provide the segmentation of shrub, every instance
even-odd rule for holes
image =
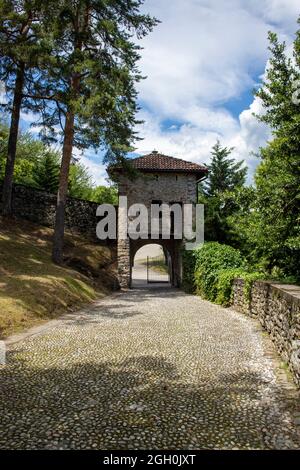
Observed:
[[[233,292],[232,288],[234,279],[239,278],[244,280],[244,295],[246,300],[250,303],[250,295],[253,282],[260,279],[267,279],[266,274],[258,271],[252,272],[238,250],[227,245],[216,242],[210,242],[195,250],[183,252],[183,287],[186,292],[195,293],[206,299],[224,306],[229,306],[231,302]]]
[[[182,264],[183,268],[182,281],[182,287],[185,292],[190,293],[195,293],[195,277],[196,255],[196,250],[186,251],[188,250],[183,250],[182,255]]]
[[[238,250],[226,245],[223,245],[216,242],[205,243],[201,248],[195,250],[195,277],[196,293],[206,299],[215,302],[218,295],[218,282],[220,273],[226,270],[241,269],[239,270],[245,269],[245,262]]]
[[[220,304],[224,306],[229,306],[231,303],[233,292],[232,288],[234,279],[239,278],[244,280],[244,296],[247,301],[250,302],[250,298],[251,290],[253,283],[257,280],[266,279],[266,274],[261,272],[250,272],[243,269],[227,269],[219,272],[217,286],[217,290],[216,303]]]
[[[244,280],[244,296],[247,301],[250,302],[251,293],[251,289],[254,282],[258,280],[265,280],[269,277],[265,274],[267,273],[257,272],[245,272],[239,277]]]
[[[232,269],[228,269],[219,271],[218,275],[217,284],[216,289],[217,287],[217,293],[215,301],[219,304],[225,306],[229,306],[231,302],[233,291],[232,292],[233,283],[234,279],[243,277],[244,272],[241,268],[234,268]]]

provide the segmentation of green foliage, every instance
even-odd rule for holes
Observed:
[[[202,185],[203,190],[203,194],[207,197],[215,196],[226,191],[232,191],[239,187],[244,185],[247,169],[244,165],[244,161],[236,162],[234,159],[230,158],[233,148],[222,147],[219,140],[218,140],[212,149],[211,154],[212,155],[210,164],[208,166],[208,177]]]
[[[288,55],[286,51],[286,44],[279,42],[277,34],[269,31],[269,50],[271,55],[265,79],[260,88],[255,95],[261,99],[264,110],[264,114],[256,116],[258,119],[270,125],[273,130],[275,135],[283,129],[283,126],[287,126],[286,130],[294,128],[299,130],[299,105],[294,102],[293,97],[295,90],[295,80],[300,80],[300,50],[299,46],[300,42],[300,30],[297,30],[293,48],[294,62]],[[300,139],[299,132],[295,134],[295,145]],[[300,25],[300,16],[298,22]]]
[[[251,289],[254,282],[258,280],[266,280],[270,278],[266,273],[260,272],[246,272],[241,275],[241,277],[244,281],[244,296],[247,301],[250,302]]]
[[[33,176],[35,169],[36,162],[45,154],[46,149],[43,143],[33,138],[29,132],[19,132],[18,140],[14,176],[14,182],[29,185],[34,185]],[[7,153],[7,149],[9,128],[3,121],[0,125],[0,180],[2,180],[4,176]]]
[[[256,271],[251,273],[249,266],[239,251],[227,245],[223,245],[216,242],[210,242],[197,249],[192,251],[185,251],[183,254],[183,284],[184,290],[191,293],[195,293],[206,299],[224,306],[229,306],[232,298],[233,279],[240,278],[246,282],[244,289],[245,299],[250,300],[250,294],[252,285],[254,281],[267,278],[265,273]]]
[[[239,251],[227,245],[223,245],[216,242],[210,242],[205,244],[200,248],[196,250],[195,281],[197,294],[208,300],[215,301],[218,293],[217,286],[219,272],[229,268],[240,268],[244,266],[244,261]]]
[[[242,268],[233,268],[231,269],[227,269],[219,271],[216,284],[216,294],[215,303],[225,306],[229,306],[231,302],[232,294],[232,288],[234,279],[243,277],[244,271]]]
[[[256,223],[256,256],[266,260],[266,266],[269,272],[276,266],[284,270],[285,274],[296,276],[300,281],[300,170],[300,146],[298,156],[296,155],[292,158],[284,154],[284,145],[282,139],[276,137],[262,152],[262,162],[257,169],[255,180],[257,189],[256,193],[255,210]]]
[[[218,140],[211,151],[212,157],[211,162],[208,166],[208,178],[199,187],[199,201],[205,205],[205,241],[216,241],[224,243],[233,243],[233,238],[228,223],[228,217],[232,216],[238,209],[235,198],[235,194],[244,184],[247,171],[243,161],[237,162],[230,157],[233,148],[222,147]]]
[[[143,78],[138,69],[137,64],[140,57],[138,41],[147,35],[159,21],[142,12],[143,0],[137,0],[93,0],[84,0],[76,1],[62,0],[57,3],[56,14],[52,15],[51,25],[53,36],[53,45],[48,65],[45,69],[45,80],[35,83],[35,91],[40,95],[50,97],[49,101],[41,99],[41,121],[36,124],[48,129],[43,135],[46,140],[57,141],[67,139],[71,145],[80,149],[92,147],[96,149],[100,148],[105,151],[107,161],[122,160],[126,153],[132,149],[132,145],[136,137],[135,127],[137,123],[136,114],[138,110],[136,85]],[[62,128],[62,133],[57,131],[58,126]]]
[[[275,33],[269,34],[271,56],[266,78],[257,94],[263,103],[264,114],[256,117],[271,126],[273,133],[273,138],[266,147],[260,150],[261,162],[257,168],[255,176],[255,189],[252,189],[252,194],[242,195],[239,202],[244,198],[237,212],[228,221],[231,231],[239,234],[242,250],[252,264],[270,274],[276,269],[280,271],[284,277],[292,277],[300,282],[300,106],[294,102],[295,86],[295,80],[300,80],[300,30],[298,30],[294,44],[294,62],[288,58],[285,44],[280,44]]]
[[[191,293],[195,293],[196,288],[195,281],[196,256],[197,250],[182,250],[182,267],[183,265],[182,274],[182,287],[185,292]]]
[[[258,280],[266,280],[267,278],[266,274],[262,272],[249,272],[243,269],[227,269],[219,272],[218,276],[217,287],[217,294],[215,302],[224,306],[229,306],[231,303],[233,293],[232,288],[234,279],[239,278],[244,280],[244,298],[250,303],[250,298],[251,290],[253,283]]]
[[[34,187],[41,190],[53,193],[57,192],[58,186],[60,162],[60,156],[58,151],[54,150],[38,139],[34,138],[30,132],[19,132],[15,167],[14,174],[14,182]],[[100,204],[105,203],[118,204],[118,200],[117,189],[113,186],[109,187],[101,186],[94,187],[87,169],[80,162],[74,161],[70,169],[68,195],[74,197],[97,202]],[[0,181],[3,180],[5,168],[9,128],[4,122],[0,123]]]
[[[16,1],[6,0],[0,0],[0,15],[1,19],[0,26],[0,80],[5,82],[7,103],[5,107],[10,112],[15,92],[16,78],[18,75],[22,77],[22,102],[21,106],[23,110],[31,110],[35,112],[39,112],[39,100],[34,99],[35,93],[35,86],[37,82],[41,83],[45,81],[44,69],[51,64],[50,58],[53,45],[53,24],[58,8],[60,2],[52,0],[45,2],[42,0],[20,0]]]
[[[46,151],[42,157],[37,160],[33,168],[33,180],[34,184],[38,189],[52,193],[56,193],[58,188],[59,178],[59,167],[60,169],[59,160],[59,154],[52,151]]]
[[[92,189],[92,185],[91,178],[87,169],[83,165],[78,162],[72,163],[70,167],[68,189],[68,195],[72,197],[83,199],[90,199],[90,193]]]
[[[100,185],[94,188],[90,191],[89,200],[96,202],[99,204],[105,204],[103,203],[109,204],[118,205],[118,192],[116,187],[112,186],[108,187]]]
[[[294,276],[300,281],[300,107],[294,99],[295,87],[295,80],[300,80],[300,30],[297,30],[293,53],[294,61],[288,58],[285,44],[280,44],[275,33],[269,33],[271,57],[266,79],[257,94],[262,101],[266,113],[258,118],[272,127],[274,138],[265,149],[260,150],[262,161],[257,170],[255,179],[257,190],[256,208],[257,212],[258,240],[257,247],[258,255],[264,257],[268,263],[269,272],[276,266],[283,270],[286,276]]]

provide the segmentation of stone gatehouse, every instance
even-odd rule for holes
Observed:
[[[148,208],[153,204],[159,204],[163,203],[172,204],[176,203],[185,204],[197,203],[197,184],[207,176],[207,167],[180,159],[160,154],[156,150],[147,155],[130,160],[131,165],[138,173],[134,179],[130,179],[127,173],[120,167],[113,167],[114,176],[118,184],[119,196],[127,196],[128,207],[136,203],[143,204]],[[119,283],[122,288],[130,288],[132,269],[135,253],[143,246],[150,243],[160,244],[168,254],[171,261],[170,276],[171,285],[180,287],[181,281],[181,269],[180,250],[184,241],[172,238],[168,240],[158,239],[152,239],[150,233],[147,239],[133,240],[129,238],[125,239],[118,238],[118,263]],[[118,231],[127,224],[127,212],[119,207],[118,216]]]

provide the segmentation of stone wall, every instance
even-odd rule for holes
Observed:
[[[13,214],[17,217],[23,218],[42,225],[53,227],[55,221],[56,199],[56,195],[18,184],[15,184],[13,188],[12,202],[13,210]],[[87,201],[75,198],[68,198],[66,209],[66,225],[67,229],[83,234],[91,238],[96,239],[96,226],[99,220],[96,216],[97,203]],[[0,194],[2,193],[2,189],[0,185]],[[1,208],[1,196],[0,198],[0,210]]]
[[[119,196],[127,196],[128,207],[136,203],[144,204],[149,210],[153,200],[168,204],[178,202],[183,203],[195,203],[197,199],[197,176],[192,173],[179,173],[169,172],[163,173],[162,172],[145,173],[132,181],[125,175],[118,175],[118,184]],[[118,237],[118,254],[119,280],[121,287],[130,288],[132,253],[137,243]],[[181,269],[179,256],[180,244],[178,240],[171,240],[167,248],[171,256],[173,268],[171,278],[173,285],[179,286],[181,281]],[[118,215],[118,229],[119,233],[127,224],[127,212],[120,208]],[[150,211],[148,211],[149,218],[150,223]],[[157,241],[153,239],[153,244]]]
[[[119,195],[126,195],[128,198],[128,204],[129,206],[135,203],[139,203],[143,204],[147,207],[150,207],[152,200],[160,200],[164,203],[178,202],[187,203],[195,203],[197,198],[197,187],[196,182],[197,178],[195,174],[167,173],[162,173],[156,174],[153,172],[137,178],[133,181],[129,180],[126,176],[119,175],[118,181]]]
[[[258,319],[265,330],[269,333],[271,338],[275,344],[279,353],[285,362],[287,363],[295,378],[296,383],[300,386],[300,287],[298,286],[280,284],[263,281],[257,281],[253,283],[250,294],[250,299],[246,299],[244,292],[244,281],[240,279],[235,279],[233,287],[233,301],[232,305],[234,309]]]

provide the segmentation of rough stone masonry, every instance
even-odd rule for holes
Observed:
[[[20,184],[14,184],[13,188],[12,199],[13,214],[17,217],[25,219],[38,224],[50,227],[54,227],[57,196],[54,194],[39,190]],[[66,212],[66,226],[69,230],[73,230],[89,237],[96,240],[96,226],[99,219],[96,214],[98,203],[88,201],[70,197],[67,199]],[[2,187],[0,183],[0,196],[2,192]],[[0,207],[1,205],[1,196],[0,198]]]
[[[257,317],[265,330],[269,333],[271,338],[275,344],[279,353],[285,362],[288,364],[298,386],[300,386],[300,286],[288,285],[259,281],[254,282],[252,286],[249,300],[245,294],[245,282],[241,279],[235,279],[233,287],[233,308],[241,312],[251,316]]]
[[[193,204],[197,202],[197,182],[207,174],[207,167],[164,155],[154,151],[147,155],[130,160],[131,166],[140,173],[132,180],[122,167],[112,167],[109,171],[115,178],[118,183],[119,196],[127,196],[128,207],[136,203],[142,204],[147,208],[149,213],[152,204]],[[149,231],[149,241],[140,240],[122,239],[118,235],[118,255],[119,283],[124,289],[131,286],[131,268],[136,251],[145,244],[151,242],[151,235]],[[181,286],[181,268],[180,251],[183,241],[175,240],[152,239],[152,243],[158,243],[169,252],[172,267],[170,275],[172,286]],[[127,226],[127,212],[120,207],[118,215],[118,233]]]

